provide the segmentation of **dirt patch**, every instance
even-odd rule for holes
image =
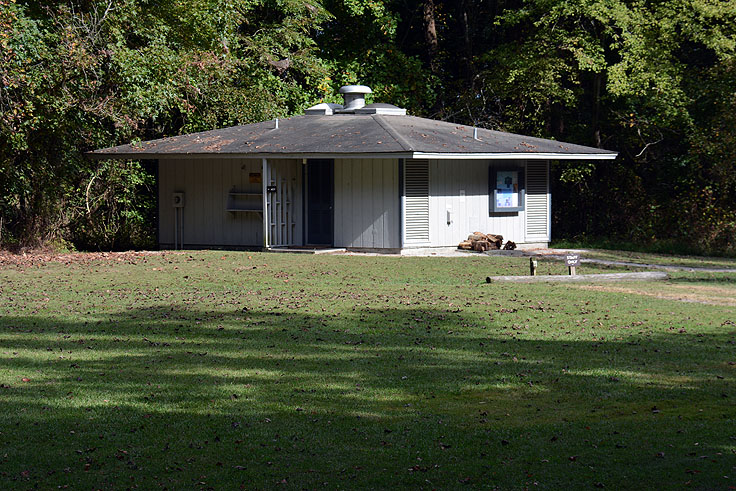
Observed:
[[[657,291],[626,287],[622,287],[599,285],[576,285],[577,288],[588,290],[632,294],[685,302],[725,306],[736,306],[736,289],[730,289],[706,286],[702,286],[668,285]]]
[[[101,252],[95,253],[91,252],[77,253],[58,253],[40,250],[35,250],[30,252],[14,253],[4,251],[0,251],[0,266],[12,265],[25,267],[42,265],[50,262],[66,264],[86,264],[104,262],[130,262],[134,263],[146,257],[157,256],[163,256],[171,254],[182,254],[178,252],[168,251],[137,251],[115,252]]]

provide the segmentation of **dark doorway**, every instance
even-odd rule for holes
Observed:
[[[307,165],[307,245],[322,245],[333,246],[333,239],[334,171],[334,160],[313,160],[309,159]]]

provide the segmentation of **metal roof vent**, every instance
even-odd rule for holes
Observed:
[[[339,93],[343,94],[345,102],[343,112],[352,112],[365,106],[365,95],[373,92],[369,87],[361,85],[348,85],[340,88]]]
[[[321,103],[316,105],[312,106],[305,110],[305,115],[333,115],[334,113],[343,109],[342,105],[334,103]]]
[[[355,110],[355,114],[370,114],[393,115],[406,115],[406,109],[398,107],[394,105],[385,103],[375,103],[371,104],[368,104],[361,108]]]
[[[343,105],[332,103],[320,103],[310,107],[304,111],[306,115],[323,115],[344,114],[367,115],[406,115],[406,109],[395,106],[391,104],[379,103],[365,104],[365,95],[372,93],[372,91],[369,87],[362,85],[348,85],[340,88],[339,93],[343,94],[345,104]]]

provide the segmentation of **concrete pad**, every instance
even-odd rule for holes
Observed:
[[[401,250],[401,256],[426,257],[472,257],[479,256],[481,253],[459,249],[456,247],[433,247],[429,248],[406,248]]]
[[[314,255],[323,254],[341,254],[346,252],[346,248],[331,248],[297,247],[271,247],[267,249],[267,252],[280,253],[312,254]]]

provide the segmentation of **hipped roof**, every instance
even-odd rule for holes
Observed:
[[[367,115],[337,114],[326,116],[304,115],[278,120],[278,129],[274,120],[95,150],[86,155],[98,159],[144,159],[218,157],[262,158],[391,157],[407,158],[538,159],[611,159],[616,158],[616,152],[567,143],[478,128],[476,139],[473,127],[405,115]]]

